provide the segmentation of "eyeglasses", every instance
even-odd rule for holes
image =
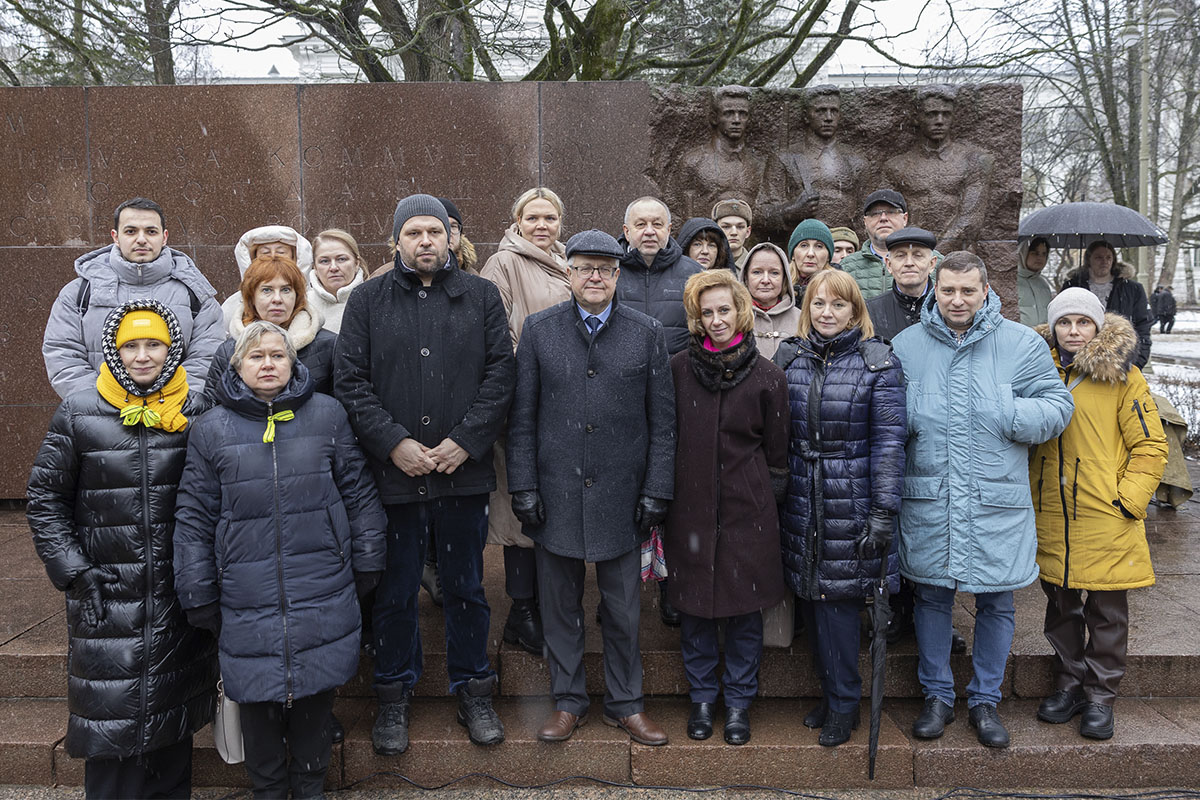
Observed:
[[[583,278],[587,279],[598,273],[602,279],[606,280],[611,279],[616,272],[618,268],[606,266],[599,267],[593,266],[572,266],[571,269],[579,274]]]
[[[885,209],[871,210],[864,214],[864,217],[872,219],[877,219],[884,216],[895,217],[899,217],[905,213],[902,209],[896,208],[889,208]]]

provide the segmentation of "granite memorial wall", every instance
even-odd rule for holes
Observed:
[[[712,91],[631,83],[503,83],[41,88],[0,89],[0,415],[0,498],[22,498],[30,466],[58,400],[45,376],[39,345],[51,304],[62,286],[75,277],[73,262],[81,254],[111,243],[112,209],[129,196],[146,195],[164,206],[169,245],[190,255],[225,298],[239,282],[232,248],[243,231],[264,224],[289,224],[310,237],[326,227],[342,227],[358,237],[370,266],[385,262],[396,199],[417,190],[454,199],[466,219],[466,232],[486,259],[506,228],[512,200],[531,185],[547,185],[564,197],[564,234],[595,226],[619,235],[624,206],[641,194],[667,197],[677,221],[704,210],[705,163],[715,163],[717,182],[723,180],[721,158],[709,154],[721,132],[712,125]],[[818,96],[803,91],[755,90],[748,95],[749,117],[741,132],[754,186],[735,185],[771,210],[773,238],[797,212],[844,215],[858,195],[889,184],[891,173],[920,179],[897,187],[928,200],[923,213],[910,196],[914,221],[940,233],[970,205],[958,238],[984,257],[1005,302],[1015,311],[1015,244],[1020,198],[1020,88],[1004,84],[956,88],[949,131],[931,147],[919,124],[917,89],[842,89],[837,124],[813,122]],[[861,215],[829,222],[853,225],[862,234]]]

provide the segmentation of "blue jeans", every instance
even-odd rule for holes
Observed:
[[[968,708],[984,704],[998,705],[1001,699],[1001,687],[1015,627],[1013,592],[974,594],[976,611],[972,655],[973,676],[967,687]],[[915,603],[914,616],[919,654],[918,675],[926,698],[936,698],[953,707],[955,697],[953,676],[950,666],[950,658],[952,631],[951,613],[956,593],[954,589],[914,582]]]
[[[418,623],[418,596],[429,536],[435,534],[438,568],[442,584],[449,691],[453,693],[470,679],[494,676],[487,654],[490,611],[482,586],[484,545],[486,540],[488,494],[437,498],[429,501],[386,505],[388,524],[386,569],[376,592],[373,627],[376,647],[375,688],[381,702],[396,702],[415,685],[423,672],[423,654]]]

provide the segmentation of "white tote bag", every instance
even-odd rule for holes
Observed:
[[[240,722],[240,709],[238,704],[227,697],[224,692],[223,681],[219,679],[217,686],[217,701],[215,717],[213,723],[214,744],[219,755],[227,764],[238,764],[244,761],[243,737]]]

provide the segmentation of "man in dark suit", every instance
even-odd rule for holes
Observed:
[[[585,687],[583,589],[587,562],[594,562],[601,595],[605,677],[604,722],[627,731],[633,740],[646,745],[665,745],[668,735],[644,712],[639,634],[640,604],[640,543],[665,519],[674,484],[675,423],[674,392],[662,323],[614,301],[622,250],[614,238],[600,231],[584,231],[572,237],[566,247],[572,299],[527,318],[519,346],[517,390],[509,420],[507,451],[509,488],[514,510],[526,534],[535,541],[542,620],[555,709],[537,734],[542,741],[565,741],[585,720],[589,702]]]

